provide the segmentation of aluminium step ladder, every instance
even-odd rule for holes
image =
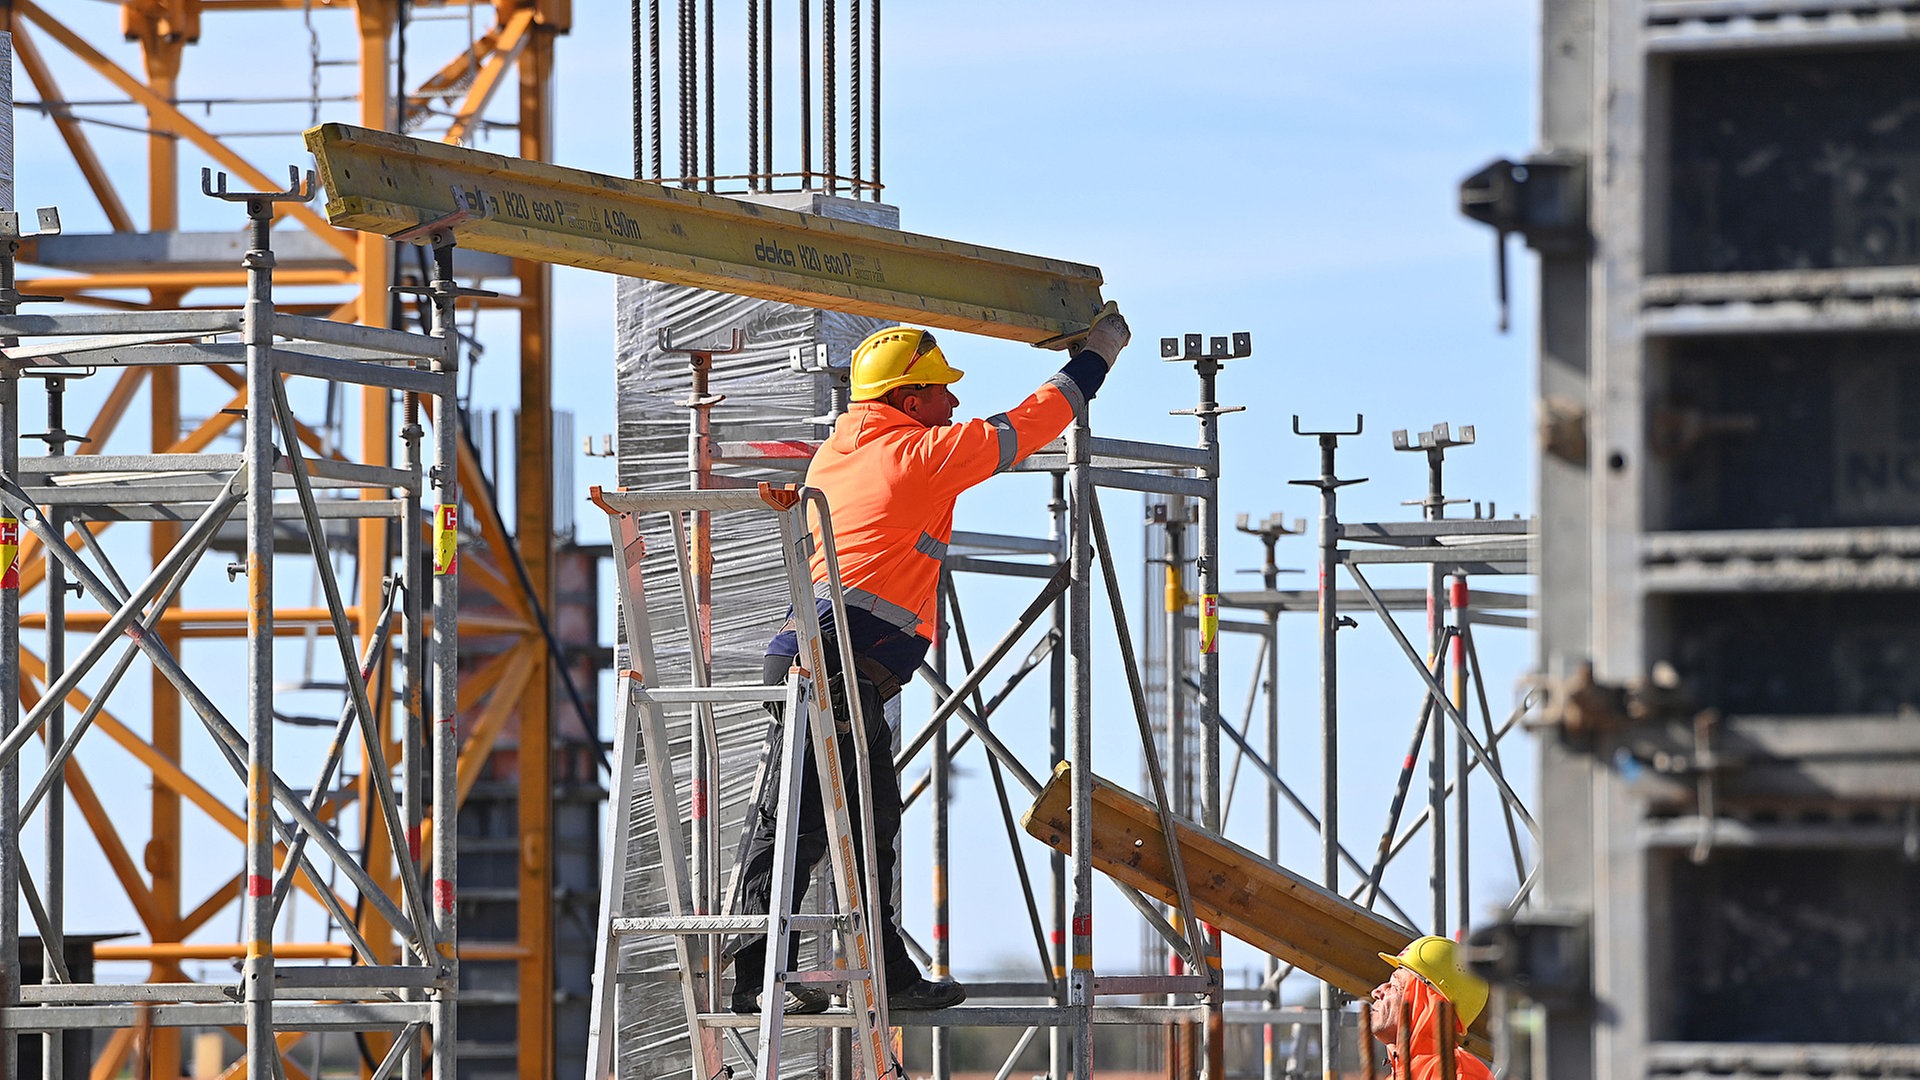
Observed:
[[[709,1011],[718,1005],[719,934],[764,934],[769,938],[756,1050],[749,1061],[757,1078],[776,1080],[785,1023],[780,1005],[788,983],[841,984],[849,1007],[832,1018],[851,1030],[858,1077],[883,1080],[905,1076],[893,1052],[885,1006],[884,965],[880,962],[874,863],[865,728],[857,694],[847,703],[856,754],[862,850],[856,860],[845,778],[837,749],[831,680],[814,677],[827,669],[809,562],[814,541],[808,514],[821,526],[836,625],[845,625],[845,611],[826,500],[820,492],[801,487],[760,484],[757,489],[642,492],[592,490],[592,500],[607,513],[617,554],[616,588],[633,669],[618,673],[615,743],[590,1016],[591,1058],[587,1080],[613,1078],[622,938],[644,935],[671,936],[687,1031],[693,1044],[693,1080],[730,1076],[719,1035],[738,1027],[738,1019]],[[787,707],[778,756],[763,766],[778,769],[776,829],[770,915],[730,915],[698,910],[680,809],[666,720],[668,707],[691,708],[694,748],[713,746],[713,705],[779,701]],[[702,535],[690,543],[687,518],[726,512],[771,513],[777,524],[787,589],[795,616],[801,654],[784,685],[710,685],[705,653],[704,590],[696,589],[691,551],[711,551]],[[662,686],[641,568],[647,550],[640,519],[661,514],[670,521],[689,654],[691,686]],[[795,854],[804,739],[811,739],[829,836],[831,913],[787,916],[795,884]],[[630,815],[642,753],[651,795],[669,914],[650,917],[624,916]],[[818,971],[786,971],[789,936],[796,931],[829,932],[838,946],[834,968]],[[713,781],[696,762],[693,789],[696,847]],[[838,639],[841,671],[855,670],[844,639]]]

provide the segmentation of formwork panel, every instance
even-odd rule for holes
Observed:
[[[1667,351],[1668,391],[1654,411],[1654,449],[1665,474],[1664,498],[1656,498],[1660,528],[1682,530],[1920,525],[1920,335],[1872,335],[1708,338],[1671,342]]]
[[[1895,849],[1867,850],[1772,849],[1716,850],[1702,866],[1677,853],[1664,876],[1670,887],[1660,899],[1674,923],[1688,930],[1672,936],[1670,958],[1654,958],[1654,979],[1668,966],[1674,1010],[1656,1022],[1655,1038],[1685,1042],[1859,1044],[1920,1042],[1920,865]]]
[[[1920,262],[1920,61],[1920,51],[1903,48],[1868,51],[1726,55],[1688,58],[1671,62],[1668,124],[1670,198],[1665,212],[1667,265],[1650,268],[1675,272],[1749,271],[1899,265]]]
[[[1811,716],[1893,715],[1920,709],[1920,592],[1836,594],[1818,593],[1675,596],[1664,602],[1670,657],[1698,699],[1730,713]]]

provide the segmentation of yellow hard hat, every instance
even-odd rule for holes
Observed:
[[[1432,935],[1418,938],[1411,942],[1397,955],[1380,953],[1380,958],[1397,968],[1405,968],[1418,974],[1454,1004],[1463,1025],[1471,1025],[1485,1007],[1489,994],[1488,983],[1467,969],[1454,942],[1446,938]]]
[[[869,336],[853,350],[851,361],[851,400],[856,401],[877,400],[894,388],[907,385],[949,384],[959,381],[965,373],[948,365],[932,334],[927,330],[897,326],[881,330]]]

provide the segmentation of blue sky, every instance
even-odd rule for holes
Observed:
[[[1513,514],[1531,506],[1532,261],[1515,253],[1513,332],[1497,334],[1491,235],[1456,212],[1457,181],[1490,159],[1534,149],[1538,11],[1532,0],[1388,0],[1159,3],[1079,0],[922,3],[885,8],[885,182],[908,230],[1099,265],[1137,334],[1094,410],[1103,435],[1190,443],[1194,422],[1166,412],[1193,404],[1192,370],[1158,360],[1159,336],[1250,330],[1256,353],[1222,375],[1220,400],[1249,410],[1225,419],[1224,512],[1314,517],[1313,492],[1284,483],[1317,472],[1315,445],[1287,431],[1292,414],[1310,427],[1343,426],[1364,412],[1367,433],[1342,448],[1341,474],[1372,479],[1343,493],[1344,517],[1404,520],[1426,488],[1422,459],[1390,451],[1390,430],[1474,423],[1481,443],[1452,457],[1453,490]],[[1419,702],[1418,685],[1388,637],[1366,616],[1342,637],[1342,836],[1356,852],[1372,850]],[[629,173],[627,4],[575,0],[575,32],[558,43],[556,161],[603,172]],[[1004,845],[982,764],[967,758],[956,807],[981,824],[956,839],[954,881],[989,886],[955,893],[953,940],[959,974],[1032,963]],[[207,16],[204,42],[188,51],[183,94],[305,94],[308,38],[298,13]],[[556,277],[557,407],[573,410],[580,434],[611,432],[612,278],[562,269]],[[1312,618],[1296,617],[1282,629],[1284,776],[1317,803],[1318,749]],[[980,416],[1010,405],[1055,368],[1059,357],[1012,343],[947,335],[948,355],[968,371],[961,412]],[[60,202],[75,232],[102,228],[48,122],[24,113],[18,119],[19,203]],[[1043,533],[1043,488],[1012,477],[961,501],[960,528]],[[1133,728],[1110,649],[1101,660],[1102,772],[1134,777]],[[1492,803],[1482,790],[1475,804],[1475,897],[1484,901],[1513,885]],[[1495,712],[1503,716],[1532,650],[1522,631],[1488,630],[1481,641]],[[1098,907],[1099,966],[1131,970],[1139,948],[1131,913],[1108,892]],[[50,6],[130,67],[113,4],[68,0]],[[1037,769],[1044,759],[1043,701],[1021,696],[1009,708],[1009,742]],[[925,928],[925,819],[908,817],[909,927]],[[1132,497],[1111,493],[1106,501],[1128,588],[1139,580]],[[976,638],[991,638],[1026,599],[1018,590],[986,589],[970,614]],[[1387,880],[1404,907],[1424,915],[1424,843]],[[351,15],[316,9],[313,20],[327,56],[350,56]],[[139,140],[93,128],[103,155],[137,186]],[[270,174],[302,157],[295,137],[238,142]],[[1251,777],[1244,776],[1229,833],[1260,847]],[[1319,863],[1311,835],[1294,821],[1283,837],[1283,861],[1309,872]],[[1252,648],[1229,641],[1224,696],[1237,714]],[[257,113],[213,112],[220,129],[305,126],[303,106],[264,124]],[[481,365],[480,400],[509,401],[508,362]],[[105,93],[50,48],[72,98]],[[1258,566],[1258,543],[1228,537],[1225,569]],[[429,37],[464,29],[464,13],[457,24],[421,24],[415,55],[439,62]],[[613,482],[606,460],[577,460],[578,485]],[[1283,543],[1282,566],[1311,566],[1311,539]],[[190,206],[189,227],[225,227],[234,215]],[[1531,795],[1531,768],[1515,743],[1516,787]],[[348,71],[326,69],[325,92],[345,92]],[[1256,963],[1250,951],[1229,946],[1229,968]],[[1420,576],[1379,574],[1375,584],[1416,585]],[[745,163],[722,141],[722,172]],[[913,690],[908,715],[924,715],[925,692]],[[723,77],[721,110],[738,98]],[[479,144],[508,153],[510,137]],[[1258,580],[1230,573],[1229,588]]]

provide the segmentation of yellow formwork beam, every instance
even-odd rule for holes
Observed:
[[[326,124],[305,133],[327,193],[326,217],[332,225],[392,236],[461,213],[451,229],[459,246],[492,253],[1037,344],[1050,344],[1083,331],[1102,303],[1100,271],[1094,267],[822,217],[693,191],[519,159],[342,124]]]
[[[1396,954],[1418,934],[1184,819],[1175,819],[1181,857],[1196,915],[1215,927],[1363,1000],[1393,973],[1379,953]],[[1093,778],[1092,867],[1168,905],[1179,903],[1158,814],[1151,803],[1097,776]],[[1056,850],[1070,854],[1072,777],[1070,762],[1059,764],[1022,822],[1027,832]],[[1468,1048],[1486,1052],[1484,1015],[1468,1038]]]

